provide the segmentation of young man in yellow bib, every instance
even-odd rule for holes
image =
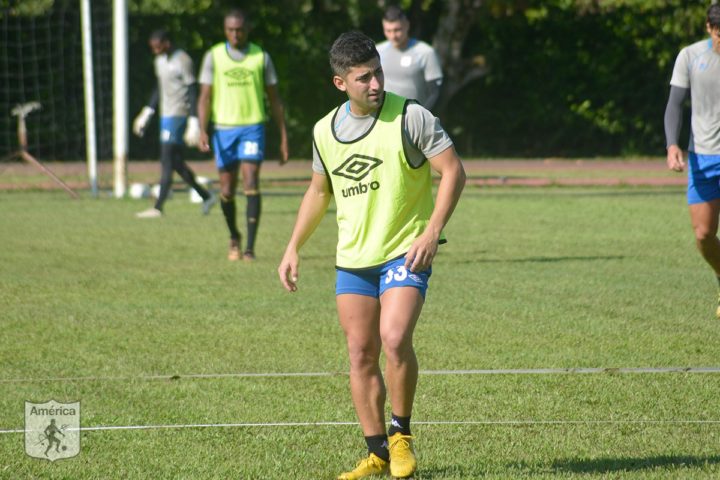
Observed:
[[[339,480],[353,480],[387,472],[398,479],[412,476],[417,468],[410,425],[410,420],[418,374],[418,365],[412,342],[413,331],[422,308],[434,258],[440,243],[444,243],[443,229],[456,206],[465,182],[464,169],[450,139],[432,113],[413,101],[384,91],[384,78],[379,56],[372,39],[359,32],[347,32],[338,37],[329,52],[334,85],[350,99],[316,123],[313,134],[314,156],[312,180],[300,206],[294,228],[278,271],[283,286],[290,292],[297,291],[299,250],[311,235],[324,215],[334,194],[339,228],[336,264],[336,302],[341,326],[345,333],[350,363],[350,383],[351,395],[368,448],[368,455],[359,461],[355,469],[341,474]],[[386,382],[392,411],[390,429],[386,430],[384,413]],[[441,175],[435,202],[432,196],[431,167]],[[386,354],[385,380],[379,363],[381,350]]]
[[[259,188],[260,167],[264,157],[265,144],[266,96],[274,119],[280,133],[280,165],[288,161],[288,146],[283,105],[277,89],[277,75],[269,54],[256,44],[249,41],[250,26],[246,13],[238,8],[227,13],[224,18],[224,31],[227,41],[216,44],[204,56],[199,77],[201,87],[197,110],[200,125],[199,150],[209,152],[211,143],[219,173],[220,187],[220,203],[230,235],[229,260],[236,261],[241,258],[241,234],[237,227],[235,199],[239,172],[242,171],[243,189],[246,198],[247,242],[242,257],[246,261],[255,260],[255,242],[261,213],[261,196]],[[214,128],[211,140],[207,131],[211,120]]]

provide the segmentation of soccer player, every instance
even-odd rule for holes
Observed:
[[[246,197],[247,243],[241,258],[247,261],[255,260],[254,250],[261,209],[261,197],[259,187],[259,174],[265,148],[265,94],[269,102],[273,118],[280,132],[280,164],[284,164],[288,159],[288,146],[284,115],[284,108],[277,89],[277,75],[269,54],[248,40],[250,28],[246,12],[235,9],[224,16],[224,31],[227,41],[216,44],[204,55],[200,75],[201,91],[198,106],[200,125],[200,150],[206,152],[210,150],[208,127],[210,119],[214,125],[212,145],[219,173],[221,206],[230,235],[229,261],[238,261],[241,256],[241,235],[237,227],[235,198],[239,171],[242,170],[243,188]]]
[[[430,111],[433,107],[439,96],[443,79],[443,75],[439,61],[435,52],[431,46],[424,42],[409,36],[410,23],[403,10],[396,6],[389,6],[382,19],[383,30],[386,40],[377,46],[386,80],[385,87],[386,91],[392,92],[410,99],[414,99]]]
[[[667,164],[670,169],[681,173],[685,167],[683,153],[678,144],[682,120],[682,104],[689,93],[691,98],[691,132],[688,149],[688,177],[687,200],[697,247],[703,257],[713,270],[720,285],[720,241],[717,236],[720,207],[720,136],[718,119],[720,119],[720,5],[712,4],[707,11],[706,28],[711,37],[683,48],[677,57],[670,83],[671,87],[664,118],[667,152]],[[720,317],[720,292],[715,316]]]
[[[202,197],[202,214],[207,215],[217,198],[197,183],[194,173],[183,159],[183,142],[190,146],[196,146],[198,142],[199,128],[196,111],[197,87],[192,60],[186,52],[174,46],[166,30],[156,30],[149,37],[150,48],[155,56],[154,61],[155,74],[158,82],[149,102],[135,119],[133,125],[133,132],[142,138],[148,124],[159,104],[160,110],[161,174],[160,191],[155,203],[154,207],[136,214],[140,218],[157,218],[163,216],[163,207],[172,185],[173,171],[177,171],[184,181]]]
[[[417,470],[410,421],[418,374],[418,365],[413,346],[413,332],[423,305],[433,262],[439,244],[444,242],[442,231],[453,212],[465,183],[465,172],[450,139],[435,117],[426,109],[415,102],[385,91],[383,71],[374,42],[364,34],[355,31],[341,34],[331,47],[330,56],[334,86],[347,94],[348,100],[315,124],[313,133],[314,155],[312,180],[298,211],[296,224],[277,272],[285,289],[293,293],[298,287],[299,250],[321,221],[334,195],[339,233],[336,258],[336,302],[340,324],[345,333],[349,357],[351,395],[368,448],[368,456],[360,460],[354,470],[341,474],[339,480],[352,480],[389,471],[395,477],[409,477]],[[384,413],[386,388],[379,364],[381,348],[386,358],[385,373],[392,411],[391,427],[386,431]],[[436,200],[432,197],[431,167],[441,175]]]

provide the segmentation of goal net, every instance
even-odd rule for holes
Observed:
[[[81,160],[85,158],[85,117],[80,2],[76,0],[0,0],[0,159],[18,149],[17,118],[11,112],[19,105],[38,101],[41,107],[26,117],[28,150],[40,160]],[[91,4],[92,40],[97,148],[98,158],[110,158],[112,154],[112,11],[111,0],[92,0]]]

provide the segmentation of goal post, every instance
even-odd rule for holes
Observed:
[[[127,166],[129,134],[128,96],[128,15],[127,0],[113,0],[113,145],[113,169],[114,173],[113,190],[116,198],[123,198],[126,192],[127,184]]]

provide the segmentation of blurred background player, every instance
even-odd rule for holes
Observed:
[[[267,95],[273,118],[280,132],[280,164],[284,164],[288,158],[288,147],[283,105],[277,89],[277,75],[269,54],[247,39],[250,29],[248,17],[242,10],[234,9],[224,16],[224,30],[226,41],[216,44],[204,56],[200,73],[201,90],[198,106],[200,125],[199,150],[206,152],[210,150],[208,127],[211,120],[214,126],[212,145],[219,173],[221,206],[230,234],[229,261],[240,260],[241,236],[237,226],[235,201],[239,170],[242,170],[243,188],[246,199],[247,243],[241,258],[248,261],[256,259],[254,251],[261,210],[261,199],[259,187],[259,172],[265,149],[265,95]]]
[[[409,99],[414,99],[430,111],[433,107],[439,96],[443,78],[440,62],[433,48],[426,43],[409,36],[410,23],[403,10],[396,6],[389,6],[382,19],[383,30],[386,40],[377,46],[385,77],[385,89]]]
[[[680,172],[685,168],[682,150],[678,145],[682,121],[683,102],[689,93],[691,100],[691,131],[688,149],[688,178],[687,201],[698,250],[713,270],[720,286],[720,241],[717,236],[720,211],[720,136],[718,122],[720,118],[720,5],[712,4],[707,11],[706,30],[710,37],[683,48],[677,56],[670,83],[671,87],[664,117],[667,152],[667,165],[672,170]],[[715,315],[720,319],[720,291]]]
[[[423,307],[432,264],[443,237],[442,232],[457,203],[465,182],[465,173],[452,141],[432,113],[415,102],[383,90],[383,72],[374,41],[357,31],[342,34],[331,47],[330,58],[335,88],[347,94],[348,100],[317,122],[313,131],[314,158],[312,180],[302,201],[293,232],[278,270],[281,283],[290,292],[297,291],[299,250],[322,220],[334,193],[338,227],[336,270],[336,302],[340,324],[345,334],[349,358],[351,395],[368,449],[368,455],[359,461],[355,469],[341,474],[338,480],[354,480],[388,472],[394,477],[405,478],[414,474],[417,467],[410,424],[418,376],[418,364],[413,345],[413,333]],[[392,415],[389,430],[385,425],[386,381]],[[431,168],[441,175],[434,202],[431,175]],[[385,378],[379,364],[381,350],[385,353]]]
[[[199,137],[199,125],[196,112],[197,87],[192,60],[186,52],[174,46],[166,30],[156,30],[149,37],[150,48],[154,55],[154,69],[158,82],[149,102],[135,119],[133,125],[133,133],[142,137],[159,104],[160,110],[161,177],[159,193],[153,208],[137,213],[138,218],[157,218],[162,216],[164,204],[172,186],[173,171],[177,171],[184,181],[202,197],[202,214],[207,215],[217,198],[196,182],[195,175],[183,159],[184,142],[190,146],[197,146]]]

